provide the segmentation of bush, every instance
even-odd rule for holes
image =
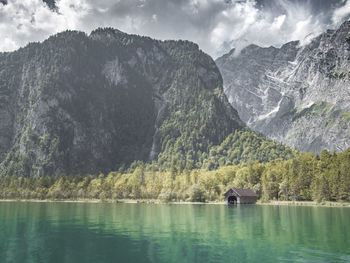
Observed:
[[[171,189],[164,189],[164,187],[158,197],[158,199],[164,202],[168,202],[172,201],[172,195],[173,197]]]
[[[205,202],[206,200],[206,196],[205,192],[200,185],[196,184],[195,184],[191,186],[190,191],[190,201],[195,202]]]

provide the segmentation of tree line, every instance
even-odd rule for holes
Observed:
[[[229,187],[250,188],[254,190],[263,201],[274,200],[293,200],[297,201],[310,200],[319,202],[324,201],[350,201],[350,148],[344,152],[340,153],[332,153],[325,150],[319,155],[308,153],[301,153],[298,157],[288,160],[277,159],[266,163],[261,163],[257,161],[249,161],[245,166],[235,165],[220,167],[216,170],[192,169],[188,167],[177,166],[176,159],[172,161],[170,169],[162,170],[156,162],[145,164],[141,162],[136,162],[126,171],[111,172],[107,174],[92,175],[27,177],[15,176],[0,176],[0,199],[48,199],[59,200],[94,199],[109,200],[132,199],[158,199],[164,201],[223,201],[223,195]]]

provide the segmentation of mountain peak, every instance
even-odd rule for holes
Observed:
[[[294,49],[299,47],[300,43],[300,41],[298,40],[296,41],[291,41],[287,43],[282,45],[281,47],[281,51],[282,50],[293,48]]]
[[[114,35],[118,35],[122,34],[126,35],[124,34],[127,34],[117,29],[111,27],[107,27],[103,28],[100,27],[94,30],[90,33],[90,36],[99,35],[97,34]]]

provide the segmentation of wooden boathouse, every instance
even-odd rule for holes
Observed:
[[[255,204],[258,198],[258,196],[254,191],[250,189],[231,188],[224,194],[227,204]]]

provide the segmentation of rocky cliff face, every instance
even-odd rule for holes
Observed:
[[[236,112],[228,102],[223,92],[221,76],[212,58],[200,51],[197,45],[186,41],[157,41],[149,38],[126,34],[114,29],[98,29],[88,36],[84,33],[69,31],[55,35],[42,43],[34,43],[17,51],[9,53],[0,53],[0,158],[2,174],[28,175],[93,173],[112,170],[136,160],[146,161],[157,158],[164,162],[169,162],[175,155],[180,155],[195,162],[199,160],[198,153],[208,152],[211,146],[219,144],[233,131],[244,127]]]
[[[247,47],[238,54],[233,50],[216,61],[224,80],[224,90],[232,106],[237,109],[240,117],[253,129],[261,132],[271,138],[303,151],[310,151],[318,153],[323,149],[342,151],[350,147],[350,22],[346,21],[338,30],[329,30],[312,40],[309,44],[302,46],[297,42],[290,42],[279,48],[270,47],[264,48],[253,45]]]

